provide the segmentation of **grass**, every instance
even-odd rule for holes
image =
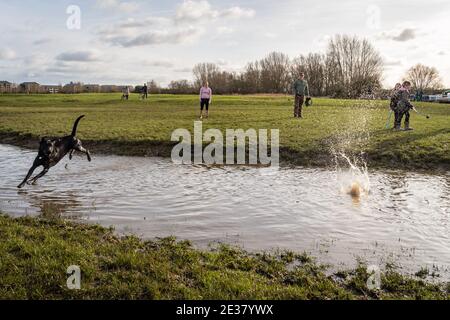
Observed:
[[[381,290],[370,291],[366,285],[369,275],[365,266],[360,264],[355,270],[343,271],[331,276],[325,274],[325,269],[305,254],[296,254],[292,252],[280,252],[275,254],[259,253],[251,254],[237,248],[219,245],[208,251],[195,250],[188,241],[178,242],[173,238],[145,241],[132,236],[118,237],[112,230],[97,226],[78,224],[57,219],[47,219],[26,217],[16,219],[0,214],[0,295],[0,299],[450,299],[450,284],[431,284],[418,279],[409,278],[389,269],[381,275]],[[67,278],[66,269],[72,265],[78,265],[81,270],[81,290],[69,290],[66,285]]]
[[[333,153],[342,151],[351,155],[364,153],[370,167],[398,168],[409,169],[448,170],[450,165],[448,146],[450,139],[450,129],[449,124],[450,108],[446,105],[430,103],[417,103],[418,109],[430,115],[431,120],[413,113],[410,120],[415,130],[408,132],[395,132],[385,129],[388,101],[314,99],[314,107],[305,108],[304,119],[300,120],[292,118],[292,98],[285,96],[216,96],[213,101],[210,119],[203,122],[204,130],[211,128],[225,129],[250,128],[280,129],[281,160],[297,165],[316,166],[332,165]],[[97,152],[125,155],[149,155],[170,156],[171,147],[176,143],[170,141],[171,132],[177,128],[186,128],[193,132],[193,123],[198,114],[198,96],[178,95],[152,95],[148,101],[139,101],[137,95],[132,95],[131,101],[120,101],[120,94],[82,94],[78,95],[0,95],[0,142],[36,147],[38,137],[45,135],[56,136],[69,134],[75,117],[81,114],[86,114],[79,128],[79,136],[87,147]]]

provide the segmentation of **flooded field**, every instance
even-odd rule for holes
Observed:
[[[14,216],[29,215],[62,216],[66,218],[115,227],[119,233],[131,233],[147,238],[170,236],[191,240],[198,246],[203,247],[213,242],[224,242],[241,246],[248,250],[288,249],[310,253],[323,263],[351,266],[359,257],[370,264],[384,266],[388,261],[412,273],[425,266],[441,275],[440,279],[450,279],[450,178],[448,174],[434,175],[399,172],[369,171],[370,192],[358,198],[350,197],[342,187],[347,178],[344,173],[331,170],[303,168],[271,168],[182,166],[173,164],[169,159],[108,156],[94,156],[91,164],[84,158],[76,156],[72,161],[65,159],[36,184],[20,190],[16,188],[25,175],[35,156],[36,152],[0,144],[0,210]]]

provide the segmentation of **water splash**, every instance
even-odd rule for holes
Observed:
[[[357,201],[362,197],[369,195],[370,191],[370,180],[366,161],[364,159],[363,154],[359,157],[353,157],[352,159],[344,153],[335,154],[336,160],[336,168],[337,178],[341,193],[348,194]]]
[[[330,141],[329,147],[331,152],[334,156],[336,169],[336,173],[339,190],[344,194],[350,195],[355,202],[359,202],[360,198],[367,196],[370,192],[370,182],[366,158],[364,150],[368,148],[371,139],[370,130],[370,125],[373,116],[371,110],[376,107],[375,101],[357,101],[353,107],[355,112],[342,123],[337,133]]]

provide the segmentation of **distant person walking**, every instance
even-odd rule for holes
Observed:
[[[123,100],[129,100],[130,90],[130,89],[128,86],[124,88],[122,92],[123,92],[122,99]]]
[[[142,99],[148,99],[148,87],[146,83],[145,83],[142,89]]]
[[[300,73],[299,78],[293,84],[293,92],[295,96],[294,111],[294,117],[297,118],[302,118],[302,108],[305,101],[305,97],[309,97],[309,87],[307,82],[304,78],[304,73]]]
[[[209,104],[211,103],[212,97],[212,91],[207,81],[206,80],[200,90],[200,119],[203,119],[203,110],[206,109],[206,113],[205,117],[208,118],[209,112]]]

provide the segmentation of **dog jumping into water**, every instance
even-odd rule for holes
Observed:
[[[43,137],[40,142],[38,154],[33,163],[33,164],[25,178],[17,188],[21,188],[26,184],[33,184],[47,173],[51,167],[55,166],[59,161],[63,159],[68,152],[69,154],[69,159],[72,159],[73,154],[76,150],[87,155],[88,161],[91,161],[91,156],[89,151],[82,147],[81,141],[76,136],[77,129],[79,122],[84,116],[84,114],[76,119],[72,131],[71,135],[59,138],[55,138]],[[30,178],[34,171],[38,166],[43,166],[43,171],[30,180]]]

